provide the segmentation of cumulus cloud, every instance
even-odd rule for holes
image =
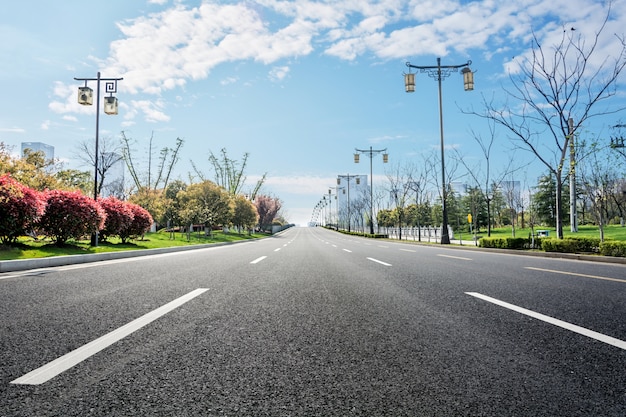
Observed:
[[[128,94],[161,96],[167,91],[186,88],[187,83],[207,78],[217,66],[230,62],[251,61],[270,66],[269,78],[276,83],[286,78],[290,70],[281,61],[317,53],[349,61],[365,56],[386,60],[427,55],[445,56],[453,52],[467,56],[471,50],[483,51],[486,59],[491,59],[494,50],[504,51],[515,45],[527,48],[532,29],[542,39],[550,40],[564,21],[582,27],[597,28],[606,11],[592,0],[527,0],[523,2],[501,2],[490,0],[391,0],[367,1],[339,0],[328,2],[305,0],[294,2],[275,0],[237,1],[219,4],[205,0],[195,7],[179,1],[149,0],[154,6],[161,6],[161,11],[116,23],[121,36],[110,44],[110,55],[99,63],[111,74],[123,74],[124,82],[120,84],[120,91]],[[133,105],[141,106],[130,112],[131,116],[140,114],[152,121],[168,121],[163,104],[156,101],[136,100]],[[70,102],[66,85],[57,85],[59,99],[50,105],[51,110],[61,113],[90,111]],[[611,24],[610,33],[622,33],[617,19]],[[232,77],[221,80],[224,86],[236,79]]]

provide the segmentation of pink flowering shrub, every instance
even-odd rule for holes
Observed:
[[[132,227],[134,216],[133,211],[127,202],[125,202],[113,197],[109,197],[98,201],[106,213],[106,218],[104,227],[100,232],[101,239],[105,241],[108,237],[115,236],[122,236],[126,230]]]
[[[77,240],[96,232],[104,227],[106,216],[104,209],[95,201],[77,191],[72,191],[52,190],[45,193],[46,206],[45,211],[39,222],[39,226],[48,237],[52,238],[56,245],[62,246],[70,239]]]
[[[18,237],[26,234],[32,231],[33,227],[44,211],[44,202],[41,197],[41,193],[23,185],[12,178],[8,173],[0,177],[0,243],[5,244],[14,243]]]
[[[121,231],[119,235],[123,243],[127,242],[129,239],[133,238],[142,237],[150,228],[153,222],[153,219],[149,212],[139,205],[131,203],[126,203],[128,207],[132,210],[133,216],[132,224],[126,229]]]

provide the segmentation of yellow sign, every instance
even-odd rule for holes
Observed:
[[[468,224],[469,222],[471,225],[472,221],[472,217],[471,213],[467,215]]]

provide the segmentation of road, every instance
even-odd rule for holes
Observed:
[[[626,266],[501,254],[440,246],[427,246],[346,236],[319,228],[293,228],[273,238],[187,252],[0,274],[0,416],[622,416],[626,415]]]

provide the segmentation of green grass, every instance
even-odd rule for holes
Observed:
[[[57,247],[49,240],[36,240],[25,237],[20,239],[17,244],[10,246],[0,246],[0,260],[8,260],[42,258],[56,256],[99,253],[120,251],[150,249],[169,247],[174,247],[236,241],[267,237],[267,234],[252,234],[224,233],[220,231],[215,231],[212,237],[205,237],[203,233],[192,233],[188,242],[186,234],[179,233],[173,234],[173,240],[168,232],[149,233],[142,239],[135,240],[124,244],[117,238],[112,238],[105,242],[99,242],[99,246],[91,247],[89,241],[71,241],[63,247]]]
[[[598,226],[585,225],[583,226],[579,226],[579,231],[576,233],[572,233],[569,226],[564,226],[563,233],[565,237],[590,237],[599,238],[600,236]],[[609,225],[604,228],[605,240],[613,240],[626,241],[626,227],[622,227],[619,225]],[[491,237],[512,237],[512,232],[511,227],[505,227],[503,228],[492,229],[491,233]],[[531,232],[531,228],[519,229],[516,228],[515,233],[515,237],[528,237]],[[540,227],[536,227],[535,232],[538,230],[549,230],[549,237],[556,237],[556,228]],[[487,237],[487,230],[482,228],[478,236]],[[463,232],[463,235],[468,234],[468,232]]]

